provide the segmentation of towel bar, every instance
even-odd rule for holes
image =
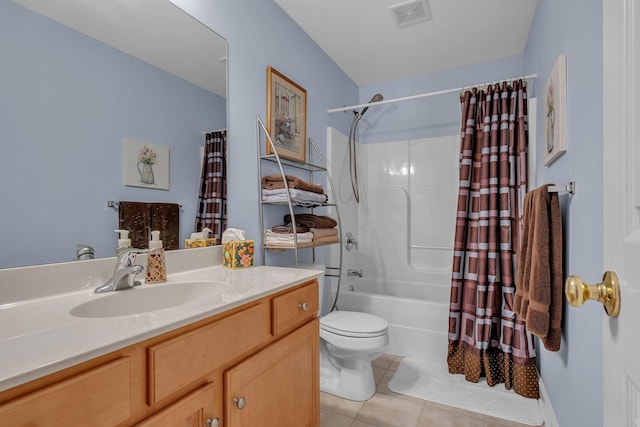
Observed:
[[[119,207],[119,203],[120,202],[111,200],[112,201],[107,201],[107,207],[119,208],[117,207]],[[179,207],[181,208],[183,207],[180,203]]]
[[[563,186],[549,186],[547,189],[548,192],[566,192],[570,194],[574,194],[575,192],[575,181],[570,181],[570,182]]]

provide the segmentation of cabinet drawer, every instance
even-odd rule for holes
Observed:
[[[181,388],[201,378],[227,362],[259,344],[269,337],[269,306],[265,303],[260,303],[242,311],[190,332],[148,348],[148,368],[149,372],[148,403],[152,405],[177,391]]]
[[[0,406],[0,426],[100,426],[111,427],[122,424],[130,418],[130,358],[125,357],[34,392]]]
[[[169,427],[178,426],[205,426],[208,418],[214,419],[213,409],[214,405],[214,387],[212,383],[209,383],[147,419],[135,426],[138,427],[161,427],[165,426]]]
[[[311,318],[316,316],[319,308],[318,297],[318,284],[315,280],[302,287],[276,297],[272,299],[272,334],[276,335],[285,331],[296,325],[298,325]]]

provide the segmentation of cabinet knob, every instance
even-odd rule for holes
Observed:
[[[217,417],[213,418],[207,418],[206,423],[206,427],[219,427],[220,423],[220,419]]]
[[[307,311],[308,309],[308,304],[306,303],[300,303],[299,305],[299,309],[304,310],[302,311]]]
[[[238,409],[242,409],[244,408],[246,404],[246,400],[245,397],[236,398],[238,397],[234,398],[233,402],[237,407]]]

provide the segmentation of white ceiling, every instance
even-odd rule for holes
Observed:
[[[358,86],[416,76],[431,72],[503,58],[523,53],[537,0],[423,0],[431,18],[424,22],[402,27],[397,25],[390,7],[407,2],[403,0],[274,0],[338,65]],[[226,95],[226,41],[167,0],[12,0],[17,3],[222,96]]]
[[[23,6],[97,40],[162,69],[221,96],[226,98],[226,40],[167,0],[12,0]]]
[[[415,76],[431,72],[503,58],[523,53],[536,5],[536,0],[424,0],[432,18],[428,21],[402,27],[397,25],[390,7],[406,2],[403,0],[274,0],[338,65],[358,86]]]

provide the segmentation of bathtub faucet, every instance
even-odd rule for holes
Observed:
[[[352,276],[363,277],[363,273],[362,269],[359,270],[349,269],[347,271],[347,276]]]

